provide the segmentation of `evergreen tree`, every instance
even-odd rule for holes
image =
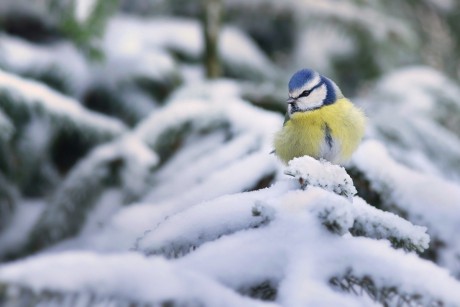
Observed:
[[[460,96],[458,50],[458,4],[454,1],[416,1],[388,3],[383,1],[222,1],[222,22],[212,57],[220,60],[222,77],[207,81],[204,62],[207,52],[202,22],[204,4],[187,1],[111,1],[93,0],[45,1],[8,0],[0,5],[0,262],[0,306],[112,306],[183,305],[228,306],[453,306],[460,305],[460,242],[457,238],[459,219]],[[308,157],[295,158],[285,167],[271,154],[273,134],[283,125],[287,79],[293,70],[306,66],[314,68],[335,79],[347,96],[364,109],[370,120],[366,138],[345,168]]]

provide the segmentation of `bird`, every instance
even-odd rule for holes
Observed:
[[[340,165],[347,163],[360,143],[365,131],[366,119],[365,113],[344,96],[338,86],[330,79],[311,69],[302,69],[293,74],[288,84],[287,112],[283,127],[274,135],[274,153],[286,164],[294,158],[307,155],[319,160],[325,160]]]

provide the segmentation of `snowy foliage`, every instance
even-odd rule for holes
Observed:
[[[55,194],[54,198],[43,213],[31,233],[27,248],[34,250],[61,240],[78,232],[86,218],[88,213],[100,195],[106,185],[120,185],[127,201],[135,199],[145,191],[145,183],[150,172],[157,162],[157,157],[141,142],[133,136],[125,136],[119,140],[98,147],[86,158],[80,162],[68,176],[60,188]]]
[[[435,256],[438,262],[458,275],[460,271],[459,263],[455,260],[460,253],[459,249],[460,245],[456,237],[459,225],[456,213],[459,209],[460,203],[460,186],[456,183],[415,171],[404,166],[391,159],[384,147],[376,141],[369,141],[362,145],[355,155],[353,162],[356,168],[362,172],[364,177],[363,186],[368,184],[370,189],[369,194],[373,191],[380,195],[385,195],[385,198],[381,197],[376,205],[383,209],[390,210],[417,224],[426,226],[435,245]],[[364,159],[370,155],[374,159]]]
[[[206,49],[202,25],[202,7],[198,2],[177,0],[166,1],[122,0],[116,13],[114,0],[27,1],[7,0],[0,3],[0,257],[0,305],[7,306],[339,306],[460,306],[459,177],[460,138],[459,35],[455,1],[390,2],[386,1],[323,1],[223,0],[224,17],[217,45],[224,72],[221,78],[206,81],[203,60]],[[359,105],[369,118],[366,137],[346,167],[307,157],[294,158],[286,168],[273,153],[273,134],[282,127],[289,74],[307,65],[334,79],[349,99]]]
[[[352,200],[352,197],[356,194],[356,190],[352,183],[352,180],[343,167],[336,165],[324,160],[319,161],[306,155],[305,157],[295,158],[289,161],[289,166],[285,173],[298,179],[304,189],[310,186],[316,186],[346,197],[347,199]]]
[[[296,283],[312,282],[329,294],[322,301],[317,297],[304,296],[303,300],[314,300],[324,304],[346,299],[351,304],[356,300],[333,292],[328,285],[337,281],[361,279],[371,270],[360,262],[336,262],[328,246],[342,245],[341,253],[353,253],[357,248],[369,258],[377,257],[382,262],[382,253],[388,257],[403,260],[406,256],[395,251],[383,241],[377,245],[349,235],[366,236],[377,239],[388,239],[396,247],[421,250],[427,247],[428,239],[424,228],[414,226],[392,214],[379,211],[357,197],[352,204],[346,199],[331,192],[315,187],[302,191],[296,178],[283,180],[267,189],[224,196],[208,201],[192,201],[189,194],[189,206],[178,208],[178,202],[171,201],[153,206],[134,206],[123,215],[115,216],[114,222],[119,221],[103,231],[106,241],[111,242],[126,238],[126,233],[120,236],[120,222],[129,218],[131,229],[135,220],[138,236],[142,234],[142,222],[154,226],[136,242],[135,249],[150,255],[159,255],[180,259],[170,264],[181,269],[177,272],[190,271],[214,282],[227,289],[264,297],[278,297],[277,301],[282,305],[296,297]],[[20,271],[6,266],[0,279],[8,281],[22,289],[27,285],[39,293],[45,289],[59,298],[59,293],[84,293],[83,289],[95,282],[93,273],[77,279],[67,287],[57,281],[61,278],[52,274],[49,282],[39,277],[41,269],[49,260],[56,264],[56,273],[67,277],[67,261],[87,257],[103,263],[115,256],[98,256],[71,254],[60,254],[29,261],[31,267],[19,265]],[[390,295],[384,291],[395,288],[395,271],[391,275],[383,271],[372,277],[383,278],[369,296],[379,301],[389,302],[399,296],[416,297],[418,302],[433,302],[441,298],[446,302],[457,299],[434,291],[426,291],[426,284],[409,283]],[[457,285],[442,271],[417,258],[411,260],[413,271],[402,270],[397,274],[419,274],[412,280],[418,280],[424,274],[438,276],[442,283]],[[324,269],[298,277],[298,270],[291,270],[292,263],[298,263],[299,255],[314,249],[316,257],[307,257],[311,266]],[[94,293],[97,299],[107,299],[119,292],[117,284],[108,284],[103,292]],[[169,291],[174,291],[174,301],[180,301],[184,294],[188,303],[194,301],[178,289],[172,290],[168,287]],[[105,280],[117,280],[117,269],[108,266]],[[325,261],[325,257],[337,265],[336,270],[315,263]],[[162,301],[162,293],[148,298],[149,302]],[[162,272],[162,266],[153,268],[153,277]],[[116,298],[118,303],[132,298],[122,295]],[[156,213],[158,222],[152,225],[155,215],[148,216],[148,211]],[[208,295],[200,294],[199,300],[208,300]],[[145,271],[151,262],[142,260]],[[340,259],[355,259],[339,254]],[[341,235],[330,236],[327,230]],[[176,272],[172,277],[183,280]],[[366,284],[362,282],[361,287],[367,291]],[[377,254],[373,252],[376,248],[382,251]],[[142,296],[136,296],[136,300],[142,301]],[[295,283],[291,279],[303,278]],[[104,237],[99,236],[98,246]],[[259,259],[257,265],[253,264],[254,259]],[[332,166],[320,164],[326,169]],[[6,293],[16,293],[10,289]],[[323,230],[317,227],[324,224]],[[365,248],[368,243],[373,247]],[[45,299],[37,293],[39,299]],[[90,241],[95,238],[85,238]]]
[[[400,161],[412,167],[428,173],[442,174],[448,178],[460,178],[460,122],[457,115],[460,111],[460,89],[459,85],[431,68],[411,67],[386,76],[377,85],[376,91],[369,97],[365,98],[365,106],[375,126],[375,136],[389,144],[390,149]],[[397,106],[398,112],[393,112]],[[371,103],[375,100],[380,103]],[[442,152],[439,148],[443,148]]]
[[[131,253],[109,256],[103,256],[93,253],[73,253],[69,252],[59,256],[43,257],[25,264],[29,273],[16,271],[15,268],[5,271],[5,278],[9,278],[19,285],[30,281],[33,292],[38,293],[44,290],[50,291],[50,298],[34,298],[41,303],[61,305],[74,304],[88,305],[90,304],[119,305],[123,306],[133,304],[167,304],[171,302],[175,304],[200,304],[208,306],[276,306],[272,304],[259,302],[239,296],[211,279],[190,270],[186,271],[160,258],[148,259],[140,255]],[[83,293],[72,299],[58,296],[60,292],[77,293],[83,289],[88,289],[90,293]],[[80,270],[87,273],[74,278],[71,273],[74,268],[75,260],[79,265]],[[48,283],[38,276],[45,274],[48,275],[53,284]],[[15,289],[11,289],[11,293],[24,294],[20,286]],[[58,269],[51,273],[44,269],[51,265]],[[131,283],[140,276],[144,276],[141,283]],[[99,279],[94,279],[95,274],[99,275]],[[96,292],[91,291],[98,288]]]
[[[103,115],[92,112],[84,108],[76,101],[59,93],[54,91],[48,87],[34,81],[21,78],[0,70],[0,94],[2,98],[0,101],[0,106],[8,111],[12,114],[30,113],[42,114],[50,117],[64,127],[80,130],[85,133],[94,137],[104,138],[116,136],[126,131],[125,125],[119,121]]]
[[[54,81],[53,86],[58,87],[63,91],[67,91],[77,95],[81,94],[87,85],[89,77],[89,68],[82,55],[70,43],[61,43],[50,46],[45,46],[32,43],[22,39],[3,34],[0,37],[0,67],[8,71],[14,72],[31,78],[42,79],[50,79]]]
[[[383,212],[375,214],[363,201],[357,209],[344,198],[318,188],[311,188],[306,191],[300,190],[295,179],[282,181],[268,189],[226,196],[210,201],[197,204],[167,219],[149,232],[137,244],[137,249],[145,250],[149,255],[155,254],[178,258],[169,265],[181,269],[170,273],[177,280],[183,280],[179,272],[190,271],[204,279],[210,279],[229,291],[234,290],[245,293],[254,291],[253,295],[264,295],[258,287],[269,287],[264,291],[275,291],[278,303],[284,305],[296,296],[298,284],[314,283],[329,295],[322,300],[318,297],[304,296],[303,300],[317,300],[322,303],[344,300],[352,302],[357,300],[334,292],[328,286],[332,280],[346,278],[349,274],[360,279],[371,271],[374,278],[378,277],[377,292],[394,286],[399,274],[412,276],[412,280],[399,288],[399,292],[393,295],[413,295],[420,302],[435,301],[442,297],[446,302],[457,301],[457,297],[433,290],[432,285],[417,282],[421,279],[434,278],[448,287],[460,286],[443,271],[413,255],[409,256],[394,250],[386,243],[348,236],[328,235],[329,222],[341,223],[345,229],[354,227],[353,214],[360,217],[360,235],[366,235],[367,229],[372,236],[379,239],[393,237],[400,239],[407,238],[426,247],[427,239],[423,229],[415,227],[395,216]],[[52,256],[43,256],[27,262],[5,267],[0,274],[0,279],[21,287],[27,285],[39,293],[45,289],[53,293],[81,293],[93,283],[102,280],[109,283],[95,296],[108,297],[122,293],[117,289],[125,285],[109,282],[118,280],[118,265],[110,266],[111,261],[122,261],[126,258],[139,256],[106,256],[100,255],[64,253]],[[93,263],[102,262],[87,272],[103,270],[106,273],[90,274],[73,279],[66,274],[75,261]],[[147,273],[149,267],[159,260],[155,257],[148,261],[138,257],[142,276],[158,276],[168,264],[152,268],[152,274]],[[395,271],[382,270],[376,273],[370,265],[373,259],[401,264]],[[164,289],[174,292],[174,301],[180,301],[185,292],[176,286],[176,281]],[[42,268],[47,267],[46,260],[54,263],[54,269],[48,280],[40,277]],[[162,301],[162,293],[156,293],[149,298],[148,302]],[[298,276],[298,269],[316,268],[314,272]],[[341,254],[333,253],[330,247],[340,245]],[[136,266],[123,266],[125,270],[137,272]],[[206,294],[200,293],[199,300],[210,299]],[[308,259],[309,267],[299,260],[304,257]],[[382,297],[376,300],[388,301],[395,297]],[[399,228],[398,232],[389,233],[386,229]],[[370,221],[366,221],[363,212],[372,217]],[[380,227],[363,226],[368,222]],[[404,261],[410,261],[411,266],[403,266]],[[68,281],[64,284],[58,281],[65,277]],[[147,291],[136,286],[134,291]],[[318,228],[318,223],[325,224],[325,228]],[[126,299],[125,295],[116,298],[122,301]],[[323,263],[335,263],[334,268]],[[296,262],[297,270],[290,267]],[[360,257],[355,256],[359,249]],[[135,299],[143,301],[141,296]],[[188,304],[193,300],[187,298]]]
[[[183,19],[160,18],[142,21],[129,16],[119,16],[109,23],[105,39],[105,45],[109,55],[122,55],[133,61],[139,61],[139,68],[147,63],[138,57],[167,51],[195,62],[203,55],[203,40],[199,23],[193,20]],[[237,77],[263,79],[274,76],[274,68],[268,59],[256,45],[243,33],[232,27],[223,28],[219,48],[224,65],[229,74]],[[153,70],[161,69],[169,63],[166,57],[159,63],[155,62],[158,67]]]

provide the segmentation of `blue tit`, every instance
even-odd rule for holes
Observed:
[[[289,97],[287,101],[287,111],[285,123],[280,131],[276,133],[274,140],[275,153],[285,163],[296,157],[307,155],[317,159],[324,159],[336,164],[342,164],[348,161],[359,144],[364,134],[366,122],[366,118],[363,112],[344,96],[338,86],[331,80],[310,69],[302,69],[294,74],[289,81]]]

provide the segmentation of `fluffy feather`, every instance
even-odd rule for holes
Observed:
[[[359,144],[364,133],[366,119],[362,111],[354,106],[347,98],[341,98],[331,104],[325,105],[318,109],[302,112],[296,112],[292,114],[283,127],[275,136],[274,142],[275,152],[280,159],[286,163],[295,157],[299,157],[304,155],[308,155],[317,159],[321,158],[339,164],[344,163],[349,160],[352,154]]]

